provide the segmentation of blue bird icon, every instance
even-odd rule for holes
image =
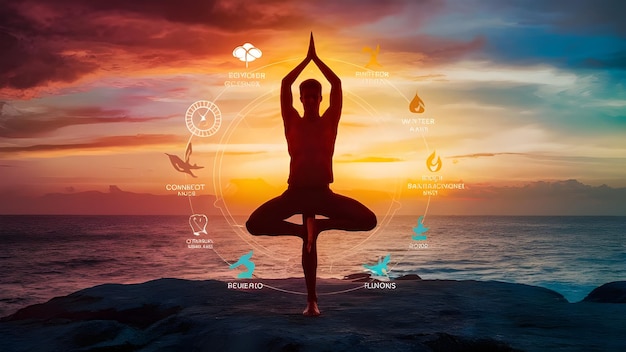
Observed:
[[[249,279],[251,278],[255,268],[255,266],[254,262],[250,261],[250,259],[253,254],[253,253],[252,249],[249,253],[242,255],[238,261],[229,266],[230,269],[234,269],[238,267],[243,265],[247,270],[238,274],[237,278],[245,278]]]
[[[370,265],[363,264],[364,267],[369,270],[374,274],[380,276],[387,276],[388,274],[387,266],[390,260],[390,254],[388,254],[383,260],[379,259],[378,264],[370,266]]]
[[[424,216],[420,216],[418,219],[417,223],[417,227],[414,227],[413,230],[415,234],[412,238],[412,239],[417,241],[422,240],[426,240],[428,236],[422,235],[425,233],[430,229],[426,227],[422,223]]]

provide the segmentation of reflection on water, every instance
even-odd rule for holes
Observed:
[[[239,272],[227,267],[246,253],[254,249],[255,276],[260,279],[268,278],[301,277],[300,253],[303,247],[298,237],[256,237],[248,235],[242,227],[232,227],[220,217],[209,217],[206,235],[194,236],[186,217],[174,216],[2,216],[0,259],[0,316],[17,308],[102,283],[135,283],[163,277],[234,280]],[[340,278],[349,274],[364,271],[363,264],[373,263],[390,253],[389,274],[392,278],[413,272],[425,279],[458,279],[495,280],[538,285],[557,290],[571,301],[579,301],[593,288],[607,282],[626,279],[623,264],[626,260],[626,217],[445,217],[429,216],[423,223],[429,228],[423,248],[409,249],[417,217],[396,217],[386,226],[371,232],[328,231],[320,235],[318,244],[319,262],[318,276]],[[212,239],[214,249],[188,249],[187,239]],[[242,225],[245,218],[235,220]]]

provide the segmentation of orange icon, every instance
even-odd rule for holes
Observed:
[[[440,170],[442,166],[442,162],[439,156],[436,156],[436,151],[432,151],[434,152],[427,158],[426,163],[426,164],[428,168],[431,172],[436,172]],[[435,162],[434,163],[435,157],[437,157],[437,161]]]
[[[425,110],[425,105],[421,98],[419,97],[417,93],[415,95],[409,106],[409,110],[413,113],[423,113]]]
[[[377,56],[380,52],[380,45],[378,44],[375,49],[373,49],[367,46],[363,48],[363,52],[369,52],[370,54],[370,58],[369,62],[365,65],[366,68],[377,67],[382,67],[382,66],[377,60]]]

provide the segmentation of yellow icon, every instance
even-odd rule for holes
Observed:
[[[428,168],[431,172],[436,172],[440,170],[442,166],[442,162],[439,156],[436,156],[436,151],[432,151],[434,152],[427,158],[426,163],[426,164]],[[437,162],[432,162],[435,160],[435,156],[437,158]]]
[[[380,46],[378,43],[375,50],[367,46],[362,49],[363,52],[368,52],[371,54],[369,62],[364,66],[367,68],[371,68],[372,66],[381,67],[383,66],[377,61],[377,55],[379,54],[380,50]]]
[[[419,97],[417,93],[416,92],[415,96],[411,102],[410,101],[409,110],[413,113],[423,113],[425,110],[425,105],[421,98]]]

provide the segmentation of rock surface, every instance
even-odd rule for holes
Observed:
[[[589,302],[608,303],[626,303],[626,281],[618,281],[605,284],[593,290],[583,301]]]
[[[326,279],[319,282],[321,316],[316,318],[301,316],[306,298],[300,294],[304,285],[302,279],[262,280],[238,280],[231,283],[263,283],[263,289],[229,290],[228,283],[213,280],[197,281],[174,279],[160,279],[144,283],[131,285],[109,284],[97,286],[22,309],[0,321],[0,345],[4,351],[304,351],[617,351],[626,349],[626,305],[602,304],[590,302],[568,303],[560,294],[538,287],[498,282],[423,280],[394,280],[395,285],[381,285],[376,288],[366,288],[366,283]]]

